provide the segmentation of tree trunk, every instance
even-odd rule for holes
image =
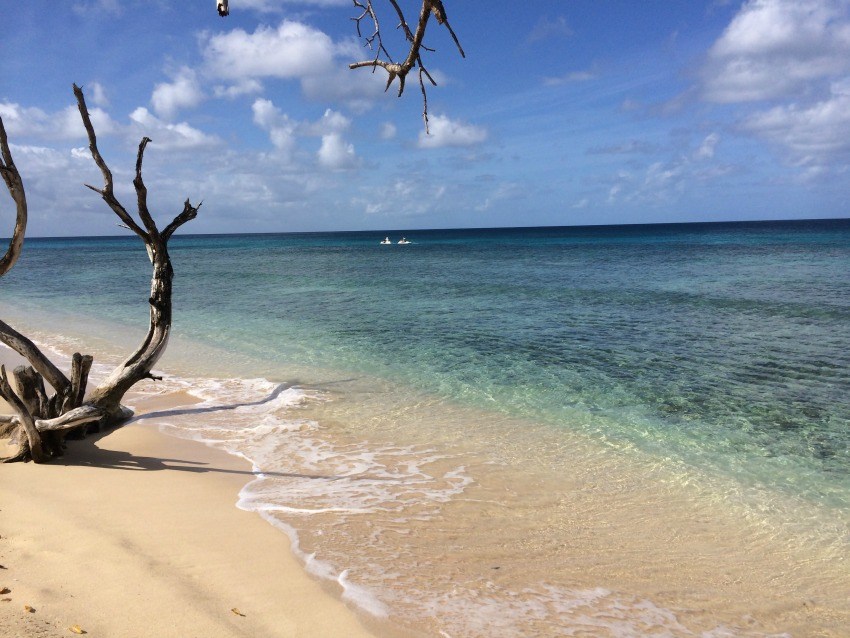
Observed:
[[[183,209],[164,230],[160,231],[147,207],[147,191],[142,176],[143,155],[150,138],[144,137],[139,145],[134,183],[137,199],[139,224],[114,196],[112,174],[98,150],[96,137],[81,89],[75,85],[73,89],[88,137],[91,154],[104,179],[104,188],[87,187],[98,193],[126,226],[143,240],[152,265],[149,330],[139,347],[122,363],[84,400],[92,357],[74,354],[69,378],[50,361],[34,343],[0,320],[0,340],[30,362],[30,367],[21,366],[14,371],[16,389],[12,388],[3,367],[0,376],[0,395],[16,411],[14,416],[0,418],[0,431],[18,437],[20,452],[5,461],[27,459],[42,462],[60,454],[65,434],[88,429],[92,424],[113,425],[128,419],[133,413],[120,403],[130,388],[143,379],[158,379],[151,372],[167,346],[171,329],[173,269],[167,247],[169,239],[180,226],[196,217],[199,206],[194,206],[186,199]],[[13,161],[0,118],[0,171],[17,208],[17,221],[13,239],[0,264],[0,277],[13,266],[20,253],[26,226],[26,200],[22,182]],[[54,391],[49,396],[45,381]]]

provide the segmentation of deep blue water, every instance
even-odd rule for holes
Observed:
[[[174,237],[171,248],[176,274],[176,333],[285,368],[317,366],[390,379],[456,402],[542,422],[554,428],[582,428],[591,435],[677,458],[842,506],[850,504],[850,220],[564,228],[541,228]],[[37,311],[56,307],[108,321],[144,324],[149,275],[144,249],[135,237],[81,239],[30,239],[19,265],[0,283],[0,306],[11,304]],[[405,234],[414,244],[382,246],[377,243],[387,234],[395,241]]]

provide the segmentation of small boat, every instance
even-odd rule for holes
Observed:
[[[392,243],[389,238],[390,237],[387,237],[379,243],[382,245],[391,245]]]
[[[402,237],[397,243],[400,245],[406,245],[412,243],[409,241],[405,239],[407,238]]]

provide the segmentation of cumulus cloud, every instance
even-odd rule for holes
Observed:
[[[296,124],[288,115],[281,112],[269,99],[257,99],[252,106],[254,122],[269,133],[270,140],[285,160],[290,161],[296,146]]]
[[[184,122],[178,123],[168,123],[158,118],[143,107],[138,107],[130,115],[130,136],[137,138],[148,135],[152,140],[152,144],[165,150],[190,150],[215,147],[221,143],[220,139],[215,136],[206,134]]]
[[[417,145],[421,148],[462,147],[473,146],[484,142],[487,138],[487,132],[484,128],[454,120],[442,115],[436,115],[429,118],[429,134],[424,131],[420,132]]]
[[[813,81],[831,77],[850,70],[850,3],[846,0],[748,0],[710,50],[703,72],[703,93],[706,100],[722,103],[744,102],[774,99],[796,94]]]
[[[195,71],[188,67],[184,66],[175,73],[172,82],[156,84],[152,94],[151,104],[155,112],[161,117],[172,119],[180,109],[194,107],[201,103],[205,97]]]
[[[298,22],[283,20],[277,28],[261,26],[251,33],[238,29],[209,36],[203,51],[207,71],[214,77],[243,82],[247,79],[266,78],[299,78],[323,72],[332,66],[335,47],[330,37],[317,29]]]
[[[845,165],[850,159],[850,80],[833,83],[830,97],[811,105],[801,106],[795,104],[779,106],[752,115],[742,124],[745,130],[782,146],[790,152],[794,161],[802,165],[824,165],[840,159]]]
[[[331,109],[327,109],[319,120],[312,122],[297,122],[284,113],[269,100],[260,98],[256,100],[252,106],[254,123],[268,132],[270,140],[278,152],[278,159],[282,159],[286,162],[291,162],[297,149],[299,136],[321,137],[321,145],[315,156],[319,166],[334,170],[354,168],[359,164],[353,145],[344,141],[343,134],[351,126],[351,120],[344,115]]]
[[[319,120],[310,127],[311,134],[321,135],[333,133],[342,133],[349,129],[351,124],[351,120],[341,113],[328,108]]]
[[[358,162],[353,145],[346,142],[339,133],[331,133],[322,136],[321,146],[317,154],[320,165],[335,170],[347,169],[356,167]]]
[[[265,13],[274,12],[280,12],[284,10],[284,5],[297,3],[301,5],[313,5],[322,7],[329,6],[347,6],[350,4],[349,0],[240,0],[239,9],[250,9]]]
[[[86,138],[86,133],[76,106],[69,106],[57,113],[50,114],[36,107],[25,107],[15,103],[5,102],[0,104],[0,115],[3,119],[7,132],[13,137],[31,137],[47,140],[62,140],[82,138]],[[99,135],[108,135],[114,133],[119,127],[109,116],[106,112],[99,108],[90,108],[89,113],[94,126]]]
[[[311,26],[293,20],[283,20],[277,27],[261,26],[249,33],[241,29],[216,34],[204,33],[201,37],[201,47],[204,60],[204,74],[221,83],[213,89],[216,97],[233,97],[262,91],[262,82],[269,79],[299,80],[304,95],[312,101],[341,102],[354,112],[364,112],[383,96],[386,78],[379,73],[355,72],[347,68],[347,62],[363,55],[361,46],[351,37],[335,43],[330,36]]]
[[[216,86],[212,89],[216,98],[235,98],[243,95],[247,95],[261,93],[263,89],[262,84],[257,80],[253,78],[248,78],[234,83],[228,86]]]

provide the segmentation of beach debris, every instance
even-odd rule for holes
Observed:
[[[71,627],[69,627],[69,631],[70,631],[76,634],[86,634],[87,632],[78,625],[74,625]]]
[[[7,597],[0,599],[0,602],[11,602],[12,600],[11,598]]]
[[[234,608],[231,609],[231,612],[236,615],[241,617],[245,617],[246,615],[240,612],[239,609],[234,607]]]
[[[25,611],[29,613],[35,613],[36,609],[29,605],[25,605],[24,608]]]
[[[1,590],[0,588],[0,595],[5,595],[11,593],[11,591],[9,588],[5,587],[4,586]]]

